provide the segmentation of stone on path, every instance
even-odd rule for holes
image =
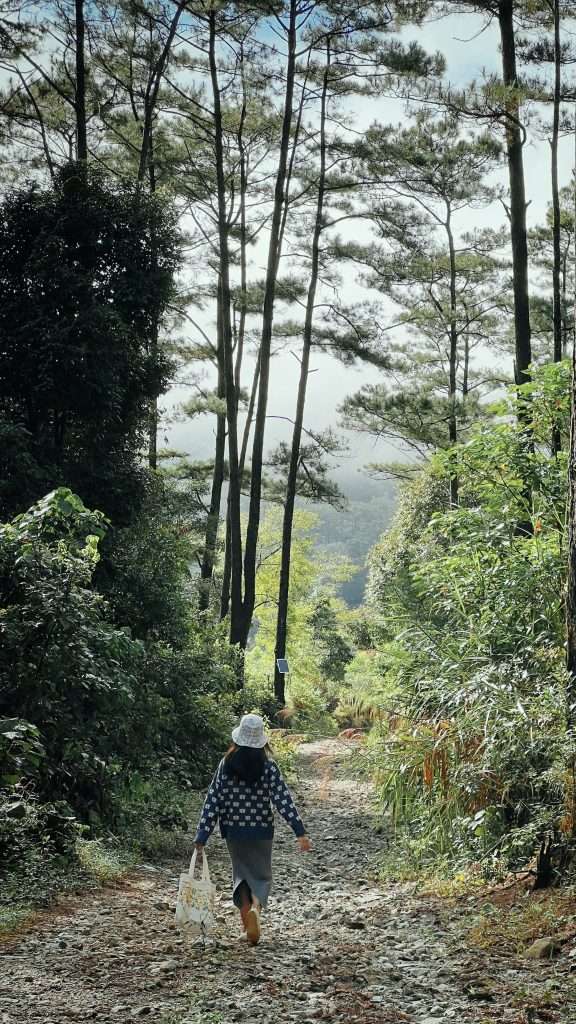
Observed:
[[[550,937],[544,937],[534,941],[526,951],[525,956],[529,959],[539,960],[544,959],[551,959],[558,951],[558,944],[554,938]]]

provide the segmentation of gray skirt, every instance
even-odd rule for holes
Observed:
[[[262,906],[266,908],[271,887],[272,879],[272,857],[273,839],[239,839],[227,838],[226,841],[232,864],[233,888],[233,900],[238,909],[241,905],[239,889],[242,882],[246,883],[252,896],[256,897]]]

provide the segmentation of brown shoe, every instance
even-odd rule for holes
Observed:
[[[246,930],[248,941],[253,945],[257,945],[260,939],[261,934],[260,919],[259,911],[256,907],[252,907],[248,912],[246,919]]]

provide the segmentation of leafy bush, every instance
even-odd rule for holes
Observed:
[[[273,756],[286,779],[290,782],[295,782],[298,776],[297,763],[296,743],[292,735],[286,731],[277,729],[271,731],[271,745]]]
[[[164,347],[153,344],[158,322],[173,295],[173,278],[181,257],[175,210],[160,199],[107,181],[92,170],[81,176],[74,166],[63,169],[52,187],[43,189],[34,184],[5,195],[0,206],[0,355],[3,364],[0,382],[0,436],[8,442],[0,448],[0,512],[5,516],[20,511],[56,486],[67,484],[87,502],[113,516],[115,525],[129,521],[146,487],[148,475],[142,465],[141,448],[148,425],[150,401],[166,389],[172,367]]]
[[[538,372],[529,388],[533,401],[535,447],[530,449],[515,422],[513,399],[506,420],[481,428],[468,443],[439,457],[404,494],[395,523],[373,553],[370,584],[372,605],[383,636],[393,640],[380,645],[382,683],[393,686],[395,707],[384,710],[374,731],[368,755],[383,806],[387,807],[411,857],[425,864],[442,857],[456,864],[477,861],[489,868],[526,863],[545,837],[573,829],[572,800],[567,783],[568,752],[565,725],[564,623],[561,597],[564,574],[562,525],[565,496],[565,455],[551,457],[546,449],[555,420],[565,414],[566,365]],[[447,509],[448,477],[459,473],[460,507]],[[397,659],[386,666],[386,651],[401,651]],[[530,536],[517,527],[528,520],[534,525]]]
[[[153,859],[165,856],[179,855],[190,847],[203,801],[203,792],[193,788],[191,780],[177,780],[167,773],[156,777],[135,772],[121,794],[121,814],[118,821],[117,830],[124,844],[136,851],[140,857]],[[215,763],[206,767],[209,775],[217,767]]]
[[[82,831],[69,805],[62,801],[42,803],[27,790],[20,787],[14,787],[9,791],[0,792],[0,905],[36,903],[49,900],[54,892],[61,888],[63,878],[76,862],[76,843]]]
[[[5,719],[0,721],[0,789],[16,786],[25,778],[32,778],[38,771],[41,763],[46,755],[44,747],[40,739],[40,732],[37,727],[21,719]]]
[[[9,793],[0,794],[0,860],[4,870],[14,868],[24,860],[33,848],[38,858],[45,860],[57,858],[63,863],[74,858],[75,843],[80,833],[80,828],[70,807],[64,801],[41,804],[27,792],[16,788]]]
[[[3,643],[0,652],[0,714],[12,710],[22,717],[0,741],[0,758],[12,761],[12,775],[33,781],[42,800],[66,799],[83,819],[95,823],[113,819],[117,811],[116,793],[134,769],[205,780],[207,764],[222,744],[231,722],[231,696],[236,671],[235,656],[218,630],[201,629],[189,622],[185,645],[178,649],[161,642],[145,644],[106,622],[106,601],[93,589],[92,576],[98,557],[98,541],[107,526],[103,516],[90,512],[68,489],[59,489],[40,501],[29,512],[0,528],[0,591]]]
[[[143,660],[143,648],[124,632],[106,623],[103,599],[91,588],[92,573],[98,557],[97,545],[106,525],[102,515],[89,512],[78,498],[64,487],[52,493],[9,524],[0,526],[0,600],[2,607],[2,646],[0,652],[0,713],[15,712],[38,729],[47,756],[32,768],[40,796],[48,800],[65,799],[84,813],[103,812],[107,785],[120,769],[120,755],[133,714],[137,675]]]

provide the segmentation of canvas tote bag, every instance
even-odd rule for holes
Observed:
[[[202,873],[200,878],[194,879],[198,851],[194,850],[188,871],[180,875],[178,896],[176,905],[175,918],[177,924],[184,928],[189,934],[204,935],[214,931],[217,926],[214,912],[215,904],[216,887],[211,881],[205,849],[203,853]]]

